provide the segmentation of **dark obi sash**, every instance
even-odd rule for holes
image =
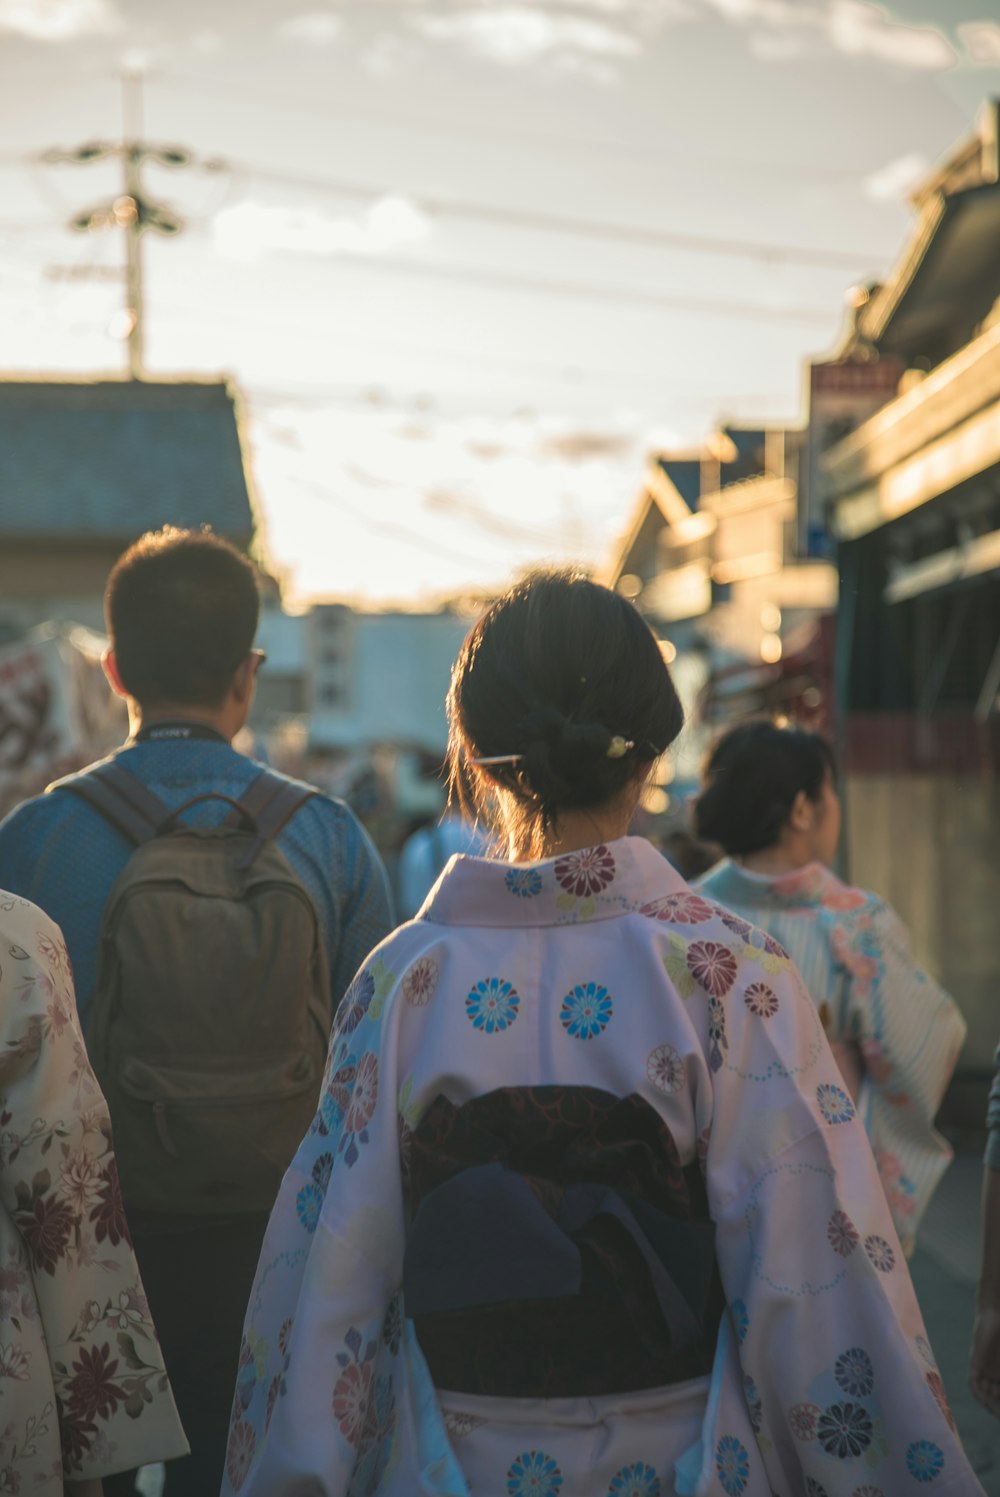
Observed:
[[[711,1368],[723,1300],[704,1185],[698,1164],[683,1168],[669,1127],[636,1093],[621,1099],[592,1087],[503,1088],[457,1107],[439,1095],[407,1142],[406,1176],[409,1222],[404,1265],[404,1300],[436,1386],[453,1391],[507,1397],[599,1396],[661,1386],[707,1374]]]

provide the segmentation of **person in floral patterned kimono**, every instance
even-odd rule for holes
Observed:
[[[269,1224],[247,1313],[227,1455],[226,1497],[776,1497],[982,1496],[958,1440],[866,1136],[831,1055],[816,1007],[779,943],[692,890],[649,843],[626,832],[651,766],[681,730],[682,712],[656,640],[634,608],[618,595],[573,575],[538,574],[499,599],[472,630],[456,663],[449,701],[453,784],[469,769],[477,810],[490,813],[510,860],[454,856],[415,919],[386,939],[364,963],[337,1013],[318,1113],[285,1178]]]
[[[933,1123],[965,1037],[966,1023],[952,998],[918,965],[902,922],[878,896],[844,884],[829,868],[837,854],[841,817],[832,750],[821,736],[805,730],[757,720],[735,726],[720,738],[710,753],[694,815],[699,835],[718,843],[729,856],[697,882],[697,887],[735,913],[769,931],[788,951],[818,1006],[838,1065],[866,1126],[897,1231],[907,1256],[912,1254],[921,1217],[954,1153]]]
[[[70,965],[60,930],[34,904],[0,891],[0,1405],[0,1493],[31,1497],[99,1497],[102,1476],[188,1452],[130,1243],[120,1195],[107,1108],[90,1067],[78,1023]]]

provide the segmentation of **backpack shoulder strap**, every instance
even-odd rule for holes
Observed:
[[[94,808],[128,840],[137,846],[152,839],[169,813],[168,809],[144,783],[124,767],[110,759],[56,782],[48,788],[50,792],[66,790],[80,797]]]
[[[316,789],[288,779],[265,768],[251,783],[238,802],[238,806],[254,820],[259,838],[268,840],[274,838],[303,804],[318,793]]]

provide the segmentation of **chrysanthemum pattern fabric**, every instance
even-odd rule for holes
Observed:
[[[64,1481],[82,1481],[187,1452],[130,1241],[120,1192],[107,1107],[89,1064],[76,1012],[69,958],[60,930],[30,902],[0,891],[0,1492],[62,1497]]]
[[[676,1491],[676,1464],[682,1460],[687,1490],[705,1497],[942,1493],[972,1497],[981,1490],[960,1449],[865,1133],[829,1050],[816,1007],[778,941],[691,891],[647,843],[628,838],[547,861],[513,867],[474,858],[454,859],[419,916],[373,952],[333,1036],[321,1106],[283,1185],[267,1234],[248,1315],[228,1461],[228,1497],[266,1497],[307,1487],[319,1497],[469,1497],[661,1497]],[[650,1393],[609,1394],[598,1399],[502,1400],[434,1390],[402,1297],[407,1152],[422,1112],[442,1093],[457,1105],[498,1087],[593,1086],[621,1097],[636,1093],[664,1118],[685,1166],[698,1159],[704,1172],[728,1305],[710,1400],[707,1378]]]

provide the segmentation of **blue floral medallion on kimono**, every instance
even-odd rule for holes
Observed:
[[[897,1497],[924,1489],[969,1497],[982,1491],[960,1448],[865,1131],[834,1061],[814,1001],[776,939],[689,888],[646,841],[628,838],[545,861],[518,865],[454,857],[419,914],[372,952],[345,998],[334,1028],[319,1112],[283,1183],[265,1240],[247,1318],[227,1459],[226,1497],[663,1497],[672,1492],[730,1497]],[[619,1296],[624,1331],[662,1373],[589,1386],[601,1345],[560,1358],[550,1330],[570,1302],[599,1321],[603,1288]],[[526,1377],[475,1353],[471,1330],[501,1340],[489,1317],[506,1307]],[[702,1231],[700,1280],[677,1244]],[[642,1261],[631,1303],[618,1264]],[[650,1213],[647,1185],[660,1171],[669,1182]],[[440,1330],[452,1314],[461,1343],[456,1353]],[[713,1319],[712,1281],[717,1271],[722,1319]],[[606,1165],[612,1139],[624,1162],[617,1173]],[[535,1346],[531,1344],[531,1292],[538,1296]],[[634,1147],[641,1137],[655,1156],[644,1165]],[[526,1225],[496,1245],[510,1219]],[[692,1360],[670,1364],[670,1346]]]

